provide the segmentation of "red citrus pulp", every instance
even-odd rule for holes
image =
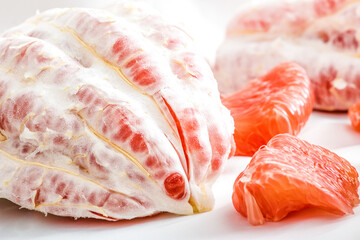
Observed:
[[[352,127],[356,130],[360,132],[360,102],[357,102],[350,107],[348,111],[348,115],[351,122]]]
[[[266,221],[278,221],[285,217],[288,213],[308,207],[317,207],[336,214],[344,214],[353,213],[352,208],[359,203],[359,197],[357,191],[359,185],[358,174],[355,168],[343,158],[324,148],[309,143],[289,134],[279,134],[270,140],[268,144],[259,149],[254,155],[246,169],[238,176],[234,184],[232,200],[236,210],[246,217],[251,224],[256,225],[262,224]]]
[[[295,63],[283,63],[274,68],[265,75],[251,81],[237,92],[223,99],[223,104],[230,110],[235,122],[235,131],[234,136],[236,144],[236,151],[235,155],[244,155],[251,156],[257,151],[260,146],[265,144],[274,136],[281,133],[289,133],[294,135],[298,134],[301,129],[305,124],[312,112],[314,99],[310,81],[304,69]]]

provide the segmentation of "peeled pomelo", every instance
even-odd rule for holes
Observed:
[[[288,0],[272,1],[258,1],[258,4],[250,4],[241,8],[228,24],[226,38],[217,50],[216,59],[213,69],[216,78],[219,84],[219,89],[222,94],[231,94],[250,80],[265,74],[274,67],[283,62],[295,62],[304,67],[312,83],[315,97],[314,108],[319,110],[330,111],[346,111],[351,105],[360,100],[359,88],[360,84],[360,61],[358,56],[360,48],[359,29],[360,16],[359,12],[360,2],[351,0]]]
[[[28,209],[61,216],[104,219],[112,221],[147,216],[162,212],[167,212],[184,215],[211,210],[214,204],[212,185],[220,174],[232,150],[233,136],[233,121],[228,110],[222,105],[216,83],[209,65],[195,50],[192,39],[180,28],[169,23],[151,10],[139,4],[122,2],[110,11],[98,9],[78,8],[53,9],[40,13],[21,24],[3,33],[0,37],[0,196]]]

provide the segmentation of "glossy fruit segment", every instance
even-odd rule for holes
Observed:
[[[294,136],[287,134],[279,134],[270,140],[268,144],[257,151],[246,168],[237,178],[234,184],[233,203],[236,210],[246,217],[251,224],[256,225],[262,224],[266,221],[278,221],[284,218],[288,213],[302,209],[306,207],[314,207],[323,209],[329,212],[341,215],[353,213],[352,208],[359,203],[359,197],[357,191],[359,185],[358,174],[355,168],[343,158],[328,150],[319,146],[313,145]]]
[[[294,1],[263,1],[255,7],[243,8],[228,25],[226,39],[218,49],[214,72],[215,76],[219,83],[219,89],[224,94],[233,93],[251,79],[263,75],[278,64],[289,61],[298,63],[305,69],[312,83],[315,96],[314,109],[330,111],[345,111],[354,103],[360,101],[360,94],[358,90],[360,85],[360,62],[358,55],[360,46],[359,42],[360,16],[358,12],[360,1],[344,0],[296,0]]]
[[[303,68],[294,63],[283,63],[273,69],[265,75],[251,81],[237,92],[229,96],[222,99],[223,104],[230,110],[235,122],[235,131],[234,136],[236,144],[236,155],[242,155],[251,156],[257,151],[260,146],[265,144],[274,136],[280,133],[289,133],[294,135],[298,134],[307,121],[312,111],[313,105],[313,94],[310,81]]]
[[[359,131],[360,133],[360,102],[357,102],[350,107],[348,111],[348,116],[351,122],[352,127],[357,131]]]

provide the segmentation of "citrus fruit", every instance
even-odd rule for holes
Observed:
[[[231,94],[251,79],[261,76],[277,65],[283,62],[295,62],[304,67],[312,83],[315,97],[314,108],[319,110],[332,111],[347,111],[350,106],[360,100],[360,62],[358,54],[360,48],[359,39],[359,26],[360,16],[358,12],[360,1],[344,0],[293,0],[291,1],[262,1],[255,7],[243,7],[228,25],[226,38],[217,51],[217,55],[214,67],[214,74],[219,83],[219,89],[224,94]]]
[[[0,40],[0,197],[5,198],[25,208],[62,216],[105,219],[113,221],[147,216],[162,212],[186,214],[211,210],[214,203],[212,185],[220,174],[233,148],[233,120],[228,109],[222,103],[212,71],[205,59],[194,51],[192,39],[180,28],[167,22],[140,3],[121,2],[115,9],[60,8],[44,11],[2,34]]]
[[[277,66],[264,76],[254,79],[245,86],[235,93],[222,99],[224,105],[230,110],[235,122],[235,131],[234,136],[236,144],[236,151],[235,155],[246,155],[250,156],[257,151],[260,146],[265,144],[274,136],[280,133],[284,133],[297,134],[305,124],[311,114],[313,106],[313,95],[310,81],[307,76],[303,68],[294,63],[284,63]]]
[[[348,115],[352,126],[355,130],[360,131],[360,102],[357,102],[350,107],[348,111]]]
[[[359,197],[357,191],[359,185],[358,174],[355,168],[343,158],[324,148],[309,143],[289,134],[279,134],[270,140],[268,144],[259,149],[254,155],[246,169],[238,176],[234,184],[232,200],[236,210],[246,217],[251,224],[255,225],[262,224],[266,221],[278,221],[284,218],[288,213],[308,207],[317,207],[336,214],[346,214],[353,213],[352,208],[359,203]]]

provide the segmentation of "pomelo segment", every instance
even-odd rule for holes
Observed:
[[[236,155],[244,155],[251,156],[257,151],[260,146],[265,144],[274,136],[281,133],[289,133],[294,135],[298,134],[307,121],[313,109],[313,94],[310,81],[303,68],[294,63],[284,63],[277,66],[264,76],[258,78],[253,80],[234,94],[226,97],[222,99],[223,104],[230,110],[235,122],[235,131],[234,135],[236,143]]]
[[[360,102],[357,102],[350,107],[348,111],[348,115],[352,126],[355,130],[360,132]]]
[[[279,134],[270,140],[268,144],[259,149],[254,155],[246,169],[238,176],[234,184],[232,200],[237,211],[247,218],[250,223],[254,225],[262,224],[266,221],[278,221],[286,217],[288,213],[308,207],[314,207],[323,209],[329,212],[341,215],[353,213],[352,208],[359,203],[359,197],[357,190],[359,186],[358,175],[357,171],[348,161],[332,152],[322,147],[311,144],[296,137],[288,134]]]

